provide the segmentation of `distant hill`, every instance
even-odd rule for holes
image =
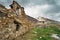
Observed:
[[[48,24],[53,24],[60,25],[60,22],[58,21],[57,21],[50,19],[43,17],[38,17],[39,23]]]

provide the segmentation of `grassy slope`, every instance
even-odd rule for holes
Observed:
[[[32,31],[32,33],[36,35],[37,36],[33,36],[31,40],[56,40],[50,36],[53,34],[59,34],[60,36],[60,29],[58,27],[54,26],[50,26],[48,27],[36,28],[35,27]]]
[[[23,36],[19,38],[19,37],[15,40],[56,40],[56,39],[51,37],[52,34],[59,34],[60,36],[60,28],[59,28],[55,26],[50,26],[48,27],[39,27],[41,28],[38,27],[33,29]]]

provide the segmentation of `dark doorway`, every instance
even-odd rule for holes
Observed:
[[[17,22],[18,21],[14,21],[14,22],[16,25],[16,30],[17,32],[22,24]]]

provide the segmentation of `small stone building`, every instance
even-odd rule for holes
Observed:
[[[46,24],[51,23],[51,20],[47,18],[41,17],[38,18],[39,22],[38,24]]]

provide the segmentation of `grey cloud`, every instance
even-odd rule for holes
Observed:
[[[53,5],[53,6],[46,11],[46,13],[59,13],[60,11],[60,6]]]
[[[23,4],[24,3],[28,4],[26,3],[31,4],[29,3],[34,3],[34,5],[41,5],[48,4],[55,5],[57,0],[24,0]]]
[[[24,6],[29,4],[32,3],[35,5],[39,5],[50,4],[54,4],[52,5],[56,4],[56,1],[58,0],[15,0],[16,1],[20,4]],[[1,2],[2,2],[8,5],[9,4],[14,0],[1,0],[0,1]]]
[[[46,16],[51,18],[54,19],[58,18],[59,20],[60,14],[60,0],[14,0],[16,1],[21,5],[25,7],[26,5],[28,8],[28,4],[31,4],[30,6],[34,6],[39,5],[41,5],[39,6],[47,4],[51,6],[52,7],[50,7],[46,10],[44,9],[45,12],[42,14],[46,15]],[[2,4],[6,6],[6,5],[10,5],[11,4],[13,0],[0,0],[0,4]],[[34,4],[32,5],[31,3],[32,3]],[[40,14],[39,13],[39,15],[40,15]],[[59,15],[58,16],[58,14],[59,14]],[[56,17],[56,15],[57,15],[57,16]]]

